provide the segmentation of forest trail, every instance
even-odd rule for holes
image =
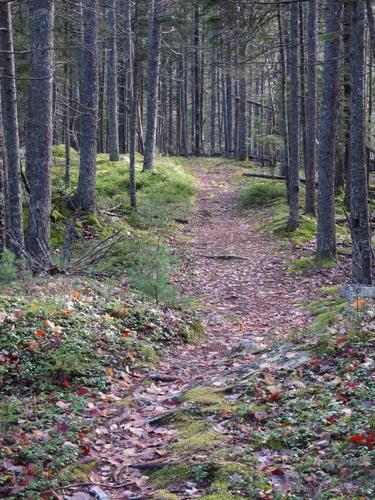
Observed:
[[[178,396],[188,389],[200,384],[212,383],[217,386],[222,385],[221,377],[231,369],[239,367],[248,361],[231,356],[231,350],[246,340],[269,345],[273,340],[306,323],[308,316],[292,305],[301,302],[302,290],[305,299],[309,294],[309,289],[315,285],[306,278],[296,280],[294,276],[286,273],[283,268],[289,255],[276,247],[275,240],[256,230],[260,215],[256,211],[244,217],[238,213],[239,191],[238,182],[233,181],[234,170],[218,165],[211,169],[192,165],[199,181],[196,211],[184,230],[187,241],[180,250],[185,256],[183,270],[177,278],[186,296],[200,299],[197,309],[206,331],[208,338],[195,344],[178,346],[167,351],[153,376],[135,373],[136,386],[127,391],[136,407],[130,415],[125,414],[125,425],[111,427],[104,441],[112,443],[110,447],[96,445],[98,463],[103,464],[102,473],[97,477],[101,484],[108,482],[124,483],[124,489],[108,490],[111,498],[153,498],[147,476],[148,464],[160,459],[168,461],[167,444],[178,440],[178,431],[166,426],[150,425],[150,419],[179,407]],[[143,472],[136,469],[134,464],[139,464]]]

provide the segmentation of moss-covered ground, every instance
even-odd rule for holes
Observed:
[[[371,379],[374,366],[373,356],[375,339],[374,307],[362,301],[348,304],[336,295],[337,289],[327,289],[309,306],[311,321],[304,331],[290,339],[300,353],[307,359],[295,368],[283,368],[290,358],[281,354],[282,343],[274,346],[264,359],[264,354],[249,358],[247,369],[260,365],[255,372],[237,385],[223,380],[221,389],[208,385],[193,388],[181,397],[185,410],[173,424],[182,433],[177,442],[169,448],[168,465],[161,467],[152,476],[155,487],[163,489],[182,498],[187,487],[199,490],[199,498],[210,499],[273,498],[284,499],[317,498],[321,499],[344,498],[373,498],[375,485],[371,472],[375,455],[375,422],[370,408],[375,397],[374,386]],[[267,364],[267,359],[280,357],[279,361]]]

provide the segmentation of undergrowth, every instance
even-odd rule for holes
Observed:
[[[0,409],[0,497],[17,498],[28,492],[28,497],[39,498],[38,494],[64,482],[84,479],[86,460],[90,447],[89,432],[98,418],[108,414],[104,400],[114,407],[111,395],[113,387],[127,387],[128,374],[135,368],[139,370],[156,363],[162,348],[169,344],[192,341],[202,336],[202,329],[198,321],[190,314],[156,307],[128,293],[122,301],[123,290],[113,283],[94,283],[64,278],[34,285],[32,295],[20,290],[13,295],[0,295],[0,395],[2,403]]]

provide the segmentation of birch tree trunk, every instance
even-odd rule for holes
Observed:
[[[149,29],[148,52],[147,99],[147,121],[143,171],[153,170],[155,145],[156,137],[156,129],[158,97],[158,89],[160,66],[161,20],[160,22],[161,9],[161,0],[149,0]]]
[[[351,82],[354,92],[352,92],[351,107],[350,152],[351,187],[350,220],[352,239],[352,282],[360,284],[370,285],[372,281],[372,258],[371,239],[369,227],[367,180],[365,149],[365,117],[364,96],[365,92],[364,83],[365,55],[364,41],[365,29],[365,10],[363,1],[352,2],[352,30],[351,53]]]
[[[30,5],[32,49],[31,54],[31,75],[29,113],[27,132],[27,177],[30,188],[28,229],[27,236],[27,246],[29,253],[38,259],[49,264],[51,260],[49,250],[50,230],[51,194],[51,172],[53,128],[53,52],[54,4],[53,0],[31,0]]]
[[[107,69],[106,74],[106,87],[107,105],[108,121],[109,149],[110,161],[119,161],[118,114],[118,94],[117,71],[117,42],[116,38],[117,34],[116,26],[117,0],[107,0],[106,16],[107,28],[109,32],[106,45],[106,65]]]
[[[2,117],[4,133],[4,140],[3,149],[6,155],[7,165],[8,199],[9,227],[9,233],[10,249],[19,256],[24,245],[22,202],[21,173],[21,168],[18,115],[17,104],[17,95],[15,75],[15,68],[13,50],[13,35],[10,2],[6,3],[0,3],[0,36],[1,64],[3,69],[1,83],[1,98]]]
[[[91,213],[95,213],[97,208],[96,189],[96,145],[98,110],[98,97],[99,93],[98,82],[98,51],[97,44],[98,22],[98,0],[82,0],[83,14],[83,34],[82,67],[80,91],[81,105],[80,130],[80,166],[77,192],[73,199],[75,205],[84,211]]]
[[[317,235],[317,257],[333,259],[336,255],[335,193],[335,147],[338,109],[340,54],[341,36],[342,0],[329,0],[328,7],[326,25],[325,57],[323,75],[323,91],[321,115],[319,149],[318,172],[318,212]]]

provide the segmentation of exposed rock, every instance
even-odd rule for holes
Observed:
[[[358,298],[363,299],[375,300],[375,286],[349,284],[339,291],[339,296],[344,299],[352,303]]]

